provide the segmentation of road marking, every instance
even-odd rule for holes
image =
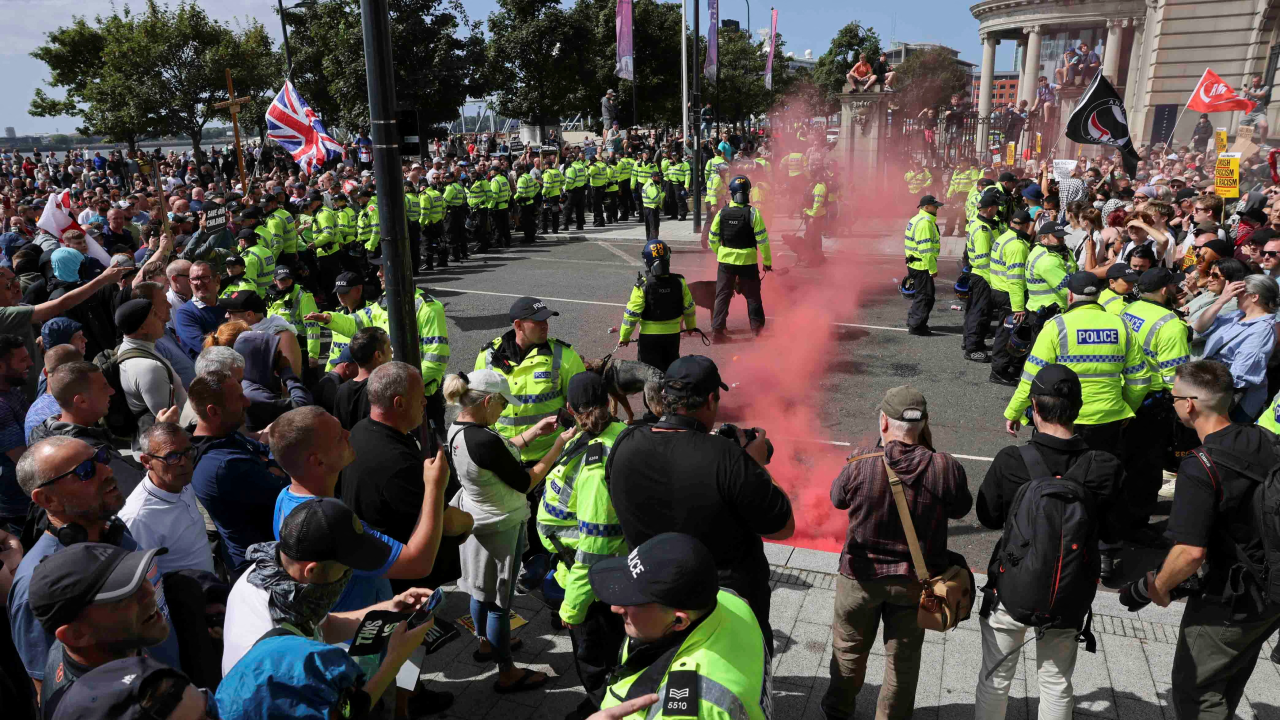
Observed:
[[[823,440],[811,438],[794,438],[782,437],[778,440],[797,442],[804,442],[842,447],[853,447],[852,443],[848,442],[831,440]],[[954,453],[947,453],[954,457],[964,459],[968,459],[977,461],[992,462],[992,457],[977,456]]]
[[[607,266],[630,270],[632,265],[626,263],[606,261],[585,260],[554,258],[534,257],[534,256],[511,253],[512,254],[484,254],[485,259],[518,258],[522,260],[540,261],[547,262],[602,265]]]
[[[643,267],[643,263],[621,250],[603,241],[596,241],[593,243],[604,248],[624,259],[631,265],[641,267]]]

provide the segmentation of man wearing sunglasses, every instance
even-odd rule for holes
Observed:
[[[145,431],[140,438],[140,460],[148,472],[141,482],[128,496],[120,516],[141,546],[149,548],[168,547],[168,553],[156,560],[162,574],[187,569],[214,572],[213,558],[203,518],[198,508],[192,482],[195,449],[185,431],[174,423],[160,422]]]
[[[34,592],[33,573],[42,561],[71,546],[86,542],[112,545],[128,551],[139,550],[138,543],[117,516],[125,500],[108,465],[109,453],[106,448],[96,448],[77,438],[57,436],[37,442],[29,448],[18,464],[18,480],[21,487],[47,515],[47,526],[18,566],[9,598],[9,618],[14,644],[38,693],[46,677],[46,661],[56,636],[43,627],[32,596]],[[150,652],[153,657],[174,667],[180,667],[176,636],[171,634]],[[167,619],[168,609],[162,594],[157,594],[155,602]]]

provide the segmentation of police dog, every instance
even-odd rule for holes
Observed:
[[[606,389],[611,399],[611,411],[616,415],[619,407],[626,413],[628,425],[634,421],[634,414],[629,404],[628,396],[641,393],[646,397],[660,397],[664,372],[641,361],[613,359],[611,354],[596,360],[585,360],[584,364],[587,371],[599,373],[603,377]]]

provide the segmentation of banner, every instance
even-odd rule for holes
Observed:
[[[1219,155],[1227,150],[1228,134],[1226,128],[1215,128],[1215,137],[1216,151]]]
[[[1038,155],[1042,153],[1042,133],[1038,132],[1036,134],[1035,153]]]
[[[1214,190],[1217,195],[1224,198],[1239,198],[1239,167],[1240,155],[1236,153],[1223,153],[1218,156],[1216,163],[1214,177]]]
[[[1250,112],[1256,107],[1256,103],[1248,99],[1238,96],[1230,86],[1210,69],[1206,69],[1202,77],[1193,91],[1187,105],[1187,109],[1204,113],[1215,112],[1238,111]]]
[[[1135,175],[1139,157],[1132,143],[1123,101],[1103,73],[1099,72],[1094,77],[1067,122],[1065,134],[1068,139],[1082,144],[1107,145],[1119,148],[1127,175]]]
[[[718,55],[718,35],[719,15],[718,0],[708,0],[709,22],[707,40],[708,46],[704,69],[705,76],[713,82],[717,79]]]
[[[772,8],[771,11],[772,18],[771,23],[771,30],[769,40],[768,54],[766,63],[764,84],[767,90],[772,90],[773,85],[772,78],[772,70],[777,30],[777,18],[778,16],[776,8]]]
[[[1014,165],[1016,157],[1016,142],[1008,142],[1007,149],[1006,164],[1010,166]]]
[[[1060,183],[1065,180],[1070,179],[1077,166],[1077,161],[1070,159],[1056,159],[1052,160],[1054,176]]]
[[[621,78],[634,81],[633,52],[633,19],[632,0],[617,0],[615,25],[616,33],[616,61],[615,74]]]

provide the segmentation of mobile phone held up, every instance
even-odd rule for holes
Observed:
[[[434,615],[434,611],[438,605],[442,602],[445,594],[443,590],[437,589],[432,594],[427,602],[412,615],[407,619],[407,630],[413,630],[430,620]]]
[[[564,430],[572,429],[576,425],[576,421],[572,414],[567,409],[562,407],[557,412],[557,421],[559,426]]]

